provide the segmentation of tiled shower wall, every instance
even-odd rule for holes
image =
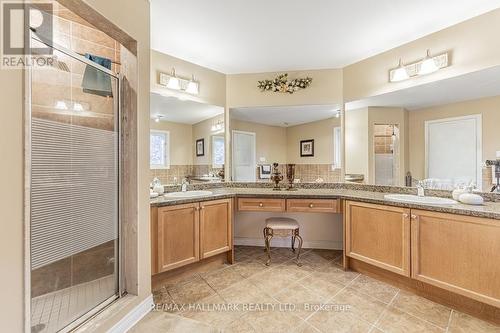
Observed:
[[[212,173],[216,174],[222,169],[218,168],[214,168],[210,165],[171,165],[169,169],[150,169],[150,181],[157,177],[163,185],[180,184],[183,178],[187,178],[191,176],[198,177]]]
[[[295,179],[300,180],[301,183],[313,183],[320,180],[325,183],[332,183],[341,181],[341,176],[340,169],[332,170],[332,164],[295,164]],[[284,178],[283,182],[286,182],[286,164],[278,165],[279,172],[280,171]],[[271,179],[259,179],[259,170],[257,167],[256,171],[257,175],[256,178],[258,182],[271,182]]]

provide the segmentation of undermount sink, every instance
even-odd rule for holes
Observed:
[[[384,196],[385,201],[386,200],[405,203],[425,204],[436,205],[452,205],[457,203],[456,201],[451,199],[438,197],[425,196],[421,196],[405,194],[389,194]]]
[[[193,191],[177,192],[173,192],[164,194],[164,197],[169,198],[188,198],[202,196],[212,195],[213,193],[210,191],[199,190],[197,191]]]

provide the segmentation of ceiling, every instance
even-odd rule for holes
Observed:
[[[500,0],[435,0],[431,1],[399,0],[358,0],[342,1],[320,0],[310,1],[270,0],[220,0],[216,1],[196,0],[151,0],[151,47],[156,50],[226,74],[331,68],[340,68],[422,37],[486,12],[500,7]]]
[[[224,108],[219,106],[210,105],[187,100],[181,100],[175,97],[169,96],[165,96],[151,92],[150,107],[150,111],[151,119],[161,115],[161,121],[169,121],[178,123],[191,124],[191,125],[218,115],[224,113]]]
[[[260,107],[236,108],[230,109],[230,115],[231,119],[235,119],[250,122],[258,123],[272,126],[287,127],[331,118],[339,113],[339,105],[309,105],[307,106],[268,107]]]
[[[500,95],[500,66],[487,69],[464,75],[418,86],[372,97],[352,102],[346,103],[346,110],[350,110],[357,109],[369,106],[402,107],[408,110],[415,110],[428,107],[453,103],[470,100]]]

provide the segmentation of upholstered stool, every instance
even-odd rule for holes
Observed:
[[[300,253],[302,246],[303,241],[299,233],[299,226],[298,222],[294,219],[290,218],[278,217],[274,217],[266,219],[266,225],[263,231],[265,242],[265,249],[268,255],[268,259],[265,265],[269,265],[271,260],[270,248],[270,244],[271,240],[274,236],[281,237],[287,237],[291,236],[291,247],[293,252],[295,252],[295,240],[298,239],[299,241],[299,245],[296,260],[297,265],[301,266],[299,259]]]

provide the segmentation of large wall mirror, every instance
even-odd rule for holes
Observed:
[[[346,103],[345,121],[346,181],[380,185],[415,186],[421,180],[424,187],[436,189],[450,190],[458,186],[467,186],[472,184],[481,191],[489,192],[496,181],[491,167],[486,164],[487,160],[495,160],[500,147],[499,129],[500,121],[500,68],[496,67],[478,72],[356,101]]]
[[[231,180],[242,182],[270,182],[270,171],[273,163],[279,163],[278,169],[286,177],[286,164],[294,164],[294,183],[329,182],[341,182],[341,130],[340,107],[336,105],[310,105],[304,106],[269,107],[236,108],[230,109],[231,161]]]
[[[200,182],[220,182],[224,177],[223,173],[225,156],[224,107],[206,104],[188,100],[184,100],[174,97],[151,93],[150,158],[150,177],[152,181],[155,177],[164,185],[174,185],[181,184],[184,179],[193,183]]]

